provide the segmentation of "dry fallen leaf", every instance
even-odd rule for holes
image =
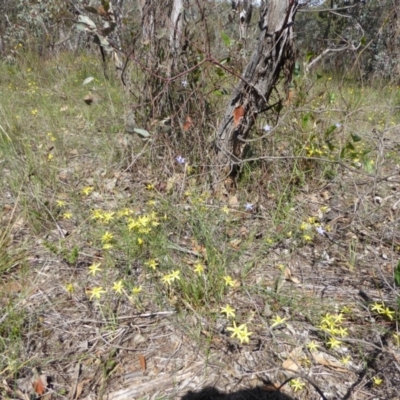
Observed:
[[[183,125],[183,130],[186,132],[190,129],[193,124],[192,118],[190,116],[186,116],[186,119]]]
[[[140,354],[139,357],[139,361],[142,372],[145,372],[146,370],[146,359],[144,355]]]
[[[293,276],[291,271],[290,268],[285,268],[284,271],[284,276],[285,280],[292,281],[294,283],[299,284],[300,282],[297,278]]]
[[[282,367],[287,370],[294,372],[297,372],[299,369],[301,364],[301,360],[305,358],[306,357],[301,347],[296,347],[289,353],[288,357],[289,358],[282,363]]]
[[[46,387],[44,383],[43,382],[43,376],[41,376],[32,382],[32,386],[34,390],[37,395],[42,396],[45,392]]]
[[[327,354],[322,352],[316,353],[313,352],[312,355],[315,362],[321,365],[322,365],[333,368],[336,370],[343,372],[345,372],[348,370],[345,368],[343,368],[343,364],[339,361],[337,360],[333,357]]]
[[[102,16],[103,17],[108,17],[108,13],[102,5],[100,5],[97,10],[98,14]]]
[[[241,242],[242,242],[242,239],[236,238],[238,239],[234,239],[229,242],[230,246],[236,250],[239,250]]]
[[[297,372],[299,369],[299,364],[291,359],[286,359],[282,364],[282,368],[285,368],[283,369],[291,371],[293,372]]]
[[[237,207],[239,205],[239,201],[237,197],[237,196],[234,196],[234,195],[229,198],[228,203],[230,207]]]
[[[235,108],[233,112],[234,122],[234,126],[237,127],[241,121],[245,114],[243,106],[239,106]]]

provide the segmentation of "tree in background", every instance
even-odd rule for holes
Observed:
[[[218,155],[218,165],[222,167],[222,174],[217,174],[217,182],[224,175],[235,178],[240,168],[246,146],[246,139],[258,116],[274,105],[269,104],[272,91],[277,85],[281,75],[287,92],[290,83],[295,62],[295,54],[293,32],[294,19],[298,6],[297,0],[271,0],[262,8],[259,25],[260,31],[256,47],[230,99],[222,121],[217,131],[216,144]],[[281,107],[282,99],[277,101]]]

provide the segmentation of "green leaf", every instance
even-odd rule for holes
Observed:
[[[231,40],[229,36],[223,31],[221,31],[221,37],[224,42],[224,44],[228,47],[232,46],[231,45]]]
[[[231,59],[230,57],[226,57],[222,59],[221,58],[220,63],[221,65],[228,64],[230,63]]]
[[[318,80],[324,77],[323,76],[323,75],[317,73],[316,75],[317,79]]]
[[[134,128],[134,132],[135,132],[140,136],[143,138],[147,138],[150,137],[150,133],[146,130],[137,128]]]
[[[302,128],[305,129],[306,129],[307,126],[310,119],[310,113],[306,113],[302,118],[301,123],[302,121]]]
[[[400,260],[399,260],[396,268],[394,272],[394,276],[395,284],[397,287],[400,287]]]
[[[300,75],[300,65],[297,60],[295,63],[294,71],[294,75],[295,77],[299,77]]]
[[[375,166],[375,164],[373,160],[367,160],[363,163],[364,167],[364,170],[365,168],[366,172],[370,173],[374,172]]]
[[[315,54],[311,51],[312,52],[308,52],[306,56],[306,62],[308,63],[314,55]]]
[[[216,70],[216,74],[220,77],[224,77],[225,75],[225,71],[220,68],[217,67]]]
[[[101,0],[102,5],[105,11],[108,12],[110,7],[109,1],[105,0]]]
[[[328,140],[327,144],[328,148],[330,151],[334,151],[335,150],[335,146],[330,142]]]
[[[84,6],[85,9],[89,12],[96,14],[98,14],[98,12],[96,8],[94,7],[88,6]]]
[[[96,26],[94,22],[88,17],[83,15],[79,15],[78,18],[78,24],[82,24],[86,25],[88,29],[92,30],[96,29]]]
[[[366,37],[364,35],[361,39],[361,41],[360,41],[362,46],[365,46],[367,41]]]
[[[355,148],[351,142],[348,142],[345,147],[345,150],[349,150],[354,151],[355,149]]]
[[[352,139],[354,143],[358,142],[362,140],[362,138],[356,134],[351,134]]]
[[[325,139],[326,138],[336,129],[336,125],[332,125],[328,128],[327,129],[324,134]]]

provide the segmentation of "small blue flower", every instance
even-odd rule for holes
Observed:
[[[188,85],[188,81],[187,80],[183,80],[181,83],[182,85],[182,87],[186,88]]]
[[[341,123],[337,122],[335,125],[336,128],[339,128],[343,125]]]
[[[254,206],[254,205],[250,203],[246,203],[245,206],[245,210],[248,211],[252,211]]]
[[[317,226],[316,229],[317,233],[323,236],[325,236],[326,232],[321,226]]]
[[[265,132],[269,132],[271,130],[271,126],[268,124],[266,124],[263,128],[263,129]]]
[[[181,157],[183,156],[178,156],[177,158],[176,156],[176,161],[180,164],[184,164],[185,162],[185,158]]]

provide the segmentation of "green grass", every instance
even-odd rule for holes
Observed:
[[[323,227],[328,233],[337,228],[327,216],[330,210],[329,196],[325,194],[330,185],[345,185],[343,199],[355,182],[359,172],[372,175],[382,168],[389,170],[397,160],[395,151],[383,156],[372,130],[377,129],[391,137],[399,121],[393,105],[399,102],[398,90],[392,86],[359,88],[351,84],[341,85],[337,79],[322,78],[308,91],[305,87],[297,102],[281,121],[276,134],[253,145],[255,157],[266,154],[277,158],[246,165],[236,193],[223,198],[210,192],[200,165],[182,166],[174,161],[176,154],[158,161],[151,144],[130,170],[125,169],[144,148],[143,142],[136,138],[126,142],[124,120],[131,100],[115,78],[105,80],[97,60],[88,56],[63,54],[56,58],[43,61],[28,55],[13,65],[0,64],[0,73],[3,77],[0,89],[0,159],[4,173],[0,188],[3,194],[0,233],[0,354],[0,373],[11,383],[15,377],[34,365],[48,370],[57,362],[67,365],[82,362],[102,379],[96,393],[105,393],[121,362],[120,355],[111,348],[101,356],[67,353],[64,337],[48,326],[62,326],[63,318],[97,321],[96,330],[87,331],[74,326],[73,336],[91,344],[102,334],[107,338],[120,335],[124,326],[119,317],[170,311],[184,333],[207,357],[215,351],[215,340],[228,342],[237,349],[252,345],[229,336],[233,321],[248,328],[250,343],[265,335],[267,328],[274,332],[273,352],[281,332],[272,326],[277,317],[293,322],[307,321],[318,330],[326,313],[338,314],[345,305],[351,309],[344,316],[343,327],[355,326],[350,335],[357,337],[365,321],[357,315],[370,312],[368,306],[361,308],[343,295],[323,299],[298,283],[319,280],[303,269],[332,251],[331,243],[317,234],[316,227]],[[341,242],[336,250],[346,261],[349,269],[339,272],[327,264],[322,267],[351,279],[363,268],[373,268],[356,253],[364,251],[350,235],[334,238]],[[393,330],[397,311],[390,302],[388,311],[376,314],[377,322],[367,327],[372,331],[381,325]],[[323,332],[315,339],[327,352],[336,350],[328,342],[332,334]],[[31,350],[26,344],[30,342],[46,342],[47,350]],[[228,304],[235,309],[235,317],[226,318],[220,310]],[[351,354],[355,360],[363,354],[355,345]],[[89,92],[95,99],[92,105],[85,104],[84,99]],[[95,78],[89,85],[81,84],[89,75]],[[253,210],[245,210],[246,203],[254,204]],[[398,257],[396,250],[392,248],[393,257]],[[57,389],[67,392],[68,386]]]

